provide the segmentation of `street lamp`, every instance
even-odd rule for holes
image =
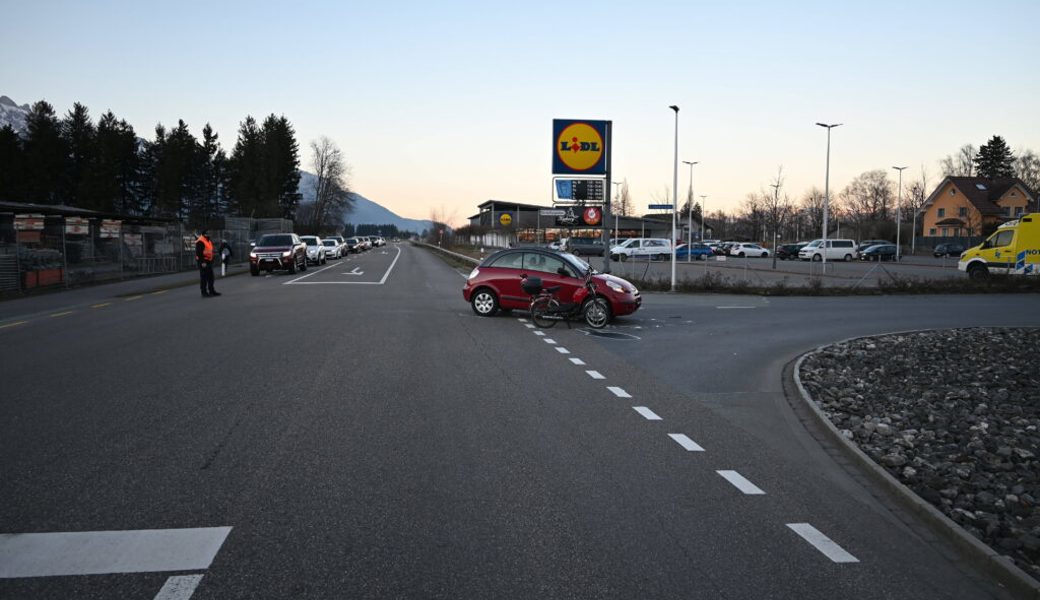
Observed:
[[[704,239],[704,227],[706,216],[706,201],[707,195],[702,195],[698,196],[702,199],[701,206],[701,229],[700,240],[703,245]]]
[[[690,166],[690,182],[688,196],[688,238],[687,242],[688,246],[687,251],[688,262],[690,262],[691,256],[690,250],[692,247],[692,223],[693,193],[692,180],[693,182],[693,166],[700,163],[697,161],[681,161]]]
[[[671,250],[671,291],[676,292],[676,220],[677,198],[678,170],[678,120],[679,108],[676,104],[668,107],[675,112],[673,174],[673,188],[672,233],[670,242]]]
[[[827,251],[828,214],[829,202],[829,169],[831,129],[843,124],[826,124],[818,122],[815,125],[827,128],[827,151],[826,164],[825,187],[825,195],[823,209],[823,216],[822,259],[825,271]]]
[[[615,217],[615,233],[614,237],[616,240],[619,236],[618,227],[618,208],[619,208],[617,200],[619,200],[620,186],[622,186],[624,182],[613,182],[613,185],[617,186],[615,194],[615,204],[613,208],[612,206],[612,211]],[[607,250],[609,254],[609,246]]]
[[[903,170],[907,168],[906,166],[901,167],[893,166],[892,168],[899,172],[899,180],[896,204],[896,223],[897,227],[896,252],[896,260],[898,263],[901,259],[900,231],[901,217],[901,196],[902,174]]]

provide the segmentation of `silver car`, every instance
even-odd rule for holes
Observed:
[[[325,248],[325,255],[327,259],[338,259],[343,257],[343,250],[341,244],[332,238],[323,238],[322,242]]]
[[[300,236],[300,239],[306,244],[307,262],[312,264],[319,265],[326,263],[326,250],[320,237],[316,236]]]

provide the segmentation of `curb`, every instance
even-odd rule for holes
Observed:
[[[888,491],[905,508],[920,518],[937,534],[950,543],[967,559],[983,572],[991,576],[1002,586],[1017,597],[1040,600],[1040,582],[1030,576],[1011,561],[966,531],[939,510],[916,494],[870,458],[856,445],[842,436],[837,428],[822,411],[803,386],[800,377],[800,370],[804,360],[832,345],[862,339],[877,337],[872,335],[846,339],[819,347],[798,357],[793,368],[793,381],[805,406],[817,424],[848,459],[856,463],[873,482]]]

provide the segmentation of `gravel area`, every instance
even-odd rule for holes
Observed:
[[[975,328],[881,336],[832,345],[804,360],[800,373],[802,384],[840,432],[910,489],[995,550],[1012,558],[1020,568],[1040,580],[1040,365],[1040,329]]]

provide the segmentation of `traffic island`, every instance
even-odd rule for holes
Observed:
[[[799,358],[793,369],[793,381],[813,420],[838,449],[862,467],[864,472],[998,581],[1020,597],[1040,598],[1040,387],[1035,372],[1035,350],[1040,342],[1040,329],[973,329],[912,332],[849,340],[817,349]]]

